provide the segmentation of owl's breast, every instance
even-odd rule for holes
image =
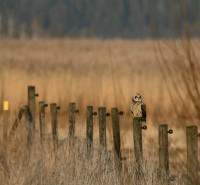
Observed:
[[[141,104],[137,103],[131,106],[131,111],[133,115],[133,117],[142,117],[142,111]]]

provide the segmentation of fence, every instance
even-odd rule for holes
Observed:
[[[28,134],[28,147],[30,147],[33,139],[35,127],[36,98],[39,95],[35,93],[35,86],[28,86],[28,105],[22,106],[9,134],[7,128],[9,112],[8,107],[8,102],[4,102],[3,123],[3,140],[7,143],[15,133],[22,118],[23,114],[25,114],[26,120],[26,126]],[[195,185],[199,184],[198,170],[199,166],[198,157],[198,139],[199,135],[197,126],[186,126],[187,150],[187,179],[190,184]],[[86,139],[88,154],[92,156],[93,140],[93,117],[99,115],[99,142],[100,146],[106,150],[107,146],[106,135],[106,117],[110,116],[110,113],[107,114],[106,107],[98,107],[98,113],[93,111],[93,106],[88,106],[86,116]],[[167,124],[159,125],[159,169],[158,177],[162,180],[163,184],[169,184],[170,179],[169,176],[169,161],[168,138],[168,134],[172,134],[173,130],[169,130]],[[120,134],[120,130],[119,117],[123,115],[122,111],[118,112],[118,108],[111,108],[112,126],[113,134],[114,156],[115,166],[120,175],[122,165]],[[147,130],[147,127],[142,125],[143,118],[133,118],[133,129],[134,147],[135,163],[140,167],[142,163],[143,159],[142,130]],[[57,111],[60,109],[55,102],[50,105],[51,120],[52,132],[52,136],[54,144],[54,150],[57,150],[58,146],[58,130]],[[69,103],[69,138],[73,138],[75,135],[75,127],[76,123],[75,114],[80,112],[76,108],[76,103]],[[39,102],[39,115],[40,131],[41,143],[42,143],[45,127],[46,129],[45,116],[45,109],[49,106],[44,102]]]

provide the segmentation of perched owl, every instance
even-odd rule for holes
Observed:
[[[144,103],[142,101],[142,96],[138,93],[137,93],[132,97],[131,112],[132,113],[134,118],[138,117],[143,118],[144,118],[144,121],[146,121],[146,107]]]

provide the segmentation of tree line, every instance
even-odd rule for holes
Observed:
[[[173,30],[175,34],[181,31],[184,21],[183,8],[182,1],[176,0],[94,0],[26,0],[0,0],[0,34],[10,37],[40,37],[44,36],[53,37],[62,37],[66,36],[73,37],[89,37],[112,38],[120,37],[125,38],[151,38],[154,33],[162,37],[169,37]],[[199,16],[199,0],[185,1],[187,9],[187,19],[192,29],[195,28],[195,21]]]

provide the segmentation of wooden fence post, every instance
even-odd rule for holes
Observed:
[[[164,184],[169,184],[169,162],[168,139],[168,134],[172,134],[173,132],[173,130],[168,130],[168,125],[166,124],[161,124],[163,125],[159,125],[159,173],[159,177],[163,183]]]
[[[142,123],[142,118],[133,118],[133,130],[134,146],[135,160],[139,167],[141,167],[141,163],[143,159],[143,154],[142,139],[142,126],[141,121]]]
[[[69,106],[69,137],[70,139],[73,135],[74,137],[75,131],[75,114],[76,104],[74,103],[70,103]]]
[[[169,131],[168,130],[168,125],[166,124],[161,124],[163,125],[159,125],[159,174],[158,174],[160,179],[164,182],[162,183],[168,184],[169,174],[169,160],[168,143],[168,135]]]
[[[197,126],[187,126],[186,130],[187,142],[187,171],[188,179],[191,185],[199,185],[198,169],[199,165],[198,158],[198,133]]]
[[[3,142],[6,143],[8,138],[8,132],[7,134],[8,130],[9,118],[9,106],[8,108],[9,104],[8,106],[8,101],[4,101],[3,110]]]
[[[57,107],[56,103],[51,103],[53,104],[50,104],[51,120],[52,124],[52,134],[54,145],[54,150],[55,152],[58,146],[58,134],[57,132],[58,128],[57,115],[57,111],[58,107]]]
[[[32,121],[31,123],[33,126],[34,131],[35,129],[35,108],[36,110],[35,105],[36,105],[35,101],[35,97],[40,95],[36,94],[35,93],[35,86],[28,86],[28,104],[30,112],[32,117]]]
[[[32,144],[33,138],[33,134],[34,128],[32,122],[32,115],[29,109],[29,107],[30,106],[26,105],[24,106],[23,107],[23,108],[25,112],[26,122],[28,136],[27,141],[28,139],[27,145],[29,150],[30,148],[30,147]]]
[[[86,117],[87,118],[86,135],[87,148],[89,153],[91,152],[91,149],[93,145],[93,115],[97,115],[97,113],[95,112],[93,112],[93,106],[87,106],[87,110]]]
[[[114,156],[115,166],[118,172],[120,173],[121,171],[122,166],[121,161],[121,151],[120,136],[120,132],[119,119],[119,115],[118,108],[112,108],[111,110],[112,122],[113,134],[114,150]]]
[[[104,148],[105,150],[107,146],[106,139],[106,116],[109,116],[109,112],[107,115],[106,112],[106,107],[100,107],[98,108],[99,118],[99,140],[100,146]]]
[[[40,129],[40,135],[41,139],[42,139],[46,131],[45,114],[45,107],[49,106],[48,105],[48,104],[43,103],[45,102],[39,102],[39,115]]]

